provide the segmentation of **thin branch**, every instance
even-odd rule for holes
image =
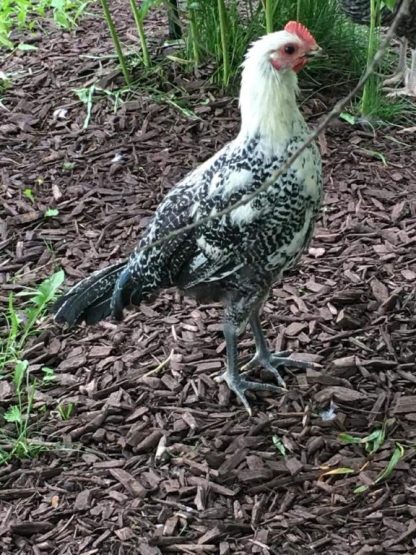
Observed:
[[[252,200],[260,193],[264,191],[274,184],[277,178],[287,171],[293,163],[301,154],[318,136],[324,130],[325,130],[330,122],[341,113],[344,108],[362,87],[373,73],[381,60],[396,29],[399,19],[408,12],[408,8],[409,0],[403,0],[401,5],[395,16],[393,21],[372,61],[367,67],[365,72],[356,85],[344,98],[337,102],[331,111],[308,137],[293,155],[277,169],[265,183],[255,191],[237,202],[220,211],[215,214],[202,218],[197,221],[169,233],[165,236],[146,245],[135,251],[137,253],[144,252],[191,230],[228,214],[237,208],[246,204]]]

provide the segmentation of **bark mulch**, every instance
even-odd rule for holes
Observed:
[[[415,134],[395,129],[366,133],[337,122],[320,142],[324,158],[325,204],[312,247],[265,305],[263,324],[275,349],[291,349],[323,365],[319,370],[286,374],[288,392],[278,396],[263,393],[251,398],[255,415],[250,419],[227,388],[213,381],[224,365],[224,344],[221,332],[221,310],[218,305],[200,306],[170,290],[129,314],[121,325],[106,321],[94,327],[65,332],[48,320],[40,325],[41,334],[31,340],[25,353],[32,377],[40,377],[44,365],[55,369],[56,381],[36,391],[31,438],[54,444],[33,460],[16,460],[0,468],[0,547],[4,554],[266,554],[407,554],[416,553],[416,380],[415,367],[416,187]],[[238,126],[237,101],[214,94],[201,77],[186,79],[172,69],[170,78],[186,89],[195,118],[144,94],[136,94],[115,113],[107,99],[94,101],[90,125],[83,131],[86,108],[72,92],[102,75],[102,86],[111,87],[112,60],[82,57],[107,55],[111,48],[104,26],[91,15],[71,34],[54,31],[34,37],[39,50],[7,57],[4,68],[16,75],[0,106],[1,245],[0,302],[5,310],[9,293],[41,281],[60,266],[66,271],[66,286],[130,252],[162,196],[183,175],[234,136]],[[363,445],[342,443],[339,432],[362,437],[386,424],[386,440],[376,453],[370,456]],[[334,99],[316,96],[303,107],[313,125]],[[374,480],[386,467],[398,442],[405,452],[389,478],[374,485]],[[14,402],[8,378],[0,381],[0,411]],[[251,355],[255,344],[249,331],[240,341],[242,360]],[[59,417],[58,407],[72,403],[75,411],[67,421]],[[158,19],[154,24],[156,46],[165,28]],[[354,469],[350,474],[324,474],[341,467]],[[44,218],[47,208],[58,208],[58,216]],[[34,203],[22,194],[27,187],[33,189]],[[364,494],[353,493],[359,485],[370,485]],[[133,25],[126,20],[123,33],[128,37]]]

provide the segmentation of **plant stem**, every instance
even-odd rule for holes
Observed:
[[[139,9],[136,3],[136,0],[130,0],[130,4],[132,12],[134,17],[139,38],[141,46],[143,59],[143,63],[146,68],[150,67],[150,58],[147,43],[145,31],[144,29],[143,18],[139,11]]]
[[[273,30],[273,0],[264,0],[265,20],[266,28],[266,32],[270,34]]]
[[[367,52],[367,70],[371,63],[377,50],[378,44],[378,37],[376,31],[377,24],[379,19],[380,7],[380,0],[370,0],[370,19],[369,36]],[[376,91],[376,83],[377,77],[373,74],[365,84],[360,103],[360,112],[364,115],[368,115],[371,111],[372,100]]]
[[[218,0],[218,8],[220,28],[221,42],[222,53],[223,63],[223,85],[225,88],[228,84],[230,76],[230,65],[228,48],[227,41],[227,25],[226,10],[224,0]]]
[[[100,0],[103,10],[105,19],[111,35],[116,52],[124,77],[126,83],[129,87],[131,83],[129,72],[127,68],[126,62],[122,50],[121,45],[109,8],[107,0]]]
[[[188,2],[189,21],[190,29],[190,36],[192,45],[193,59],[195,67],[199,65],[200,59],[199,52],[198,37],[197,20],[195,12],[195,9],[192,4],[192,0]]]
[[[302,11],[301,8],[302,0],[297,0],[296,11],[296,21],[300,21],[300,15]]]

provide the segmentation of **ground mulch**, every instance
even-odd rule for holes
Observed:
[[[322,365],[321,369],[285,373],[288,391],[279,395],[264,393],[251,397],[254,415],[251,419],[224,385],[212,379],[223,369],[225,345],[221,333],[221,308],[217,305],[201,306],[171,290],[131,312],[119,326],[111,321],[69,332],[56,327],[50,319],[40,324],[40,334],[31,340],[25,352],[32,377],[40,377],[42,366],[54,368],[57,380],[35,392],[36,419],[31,425],[32,438],[52,445],[34,460],[16,460],[0,468],[0,547],[3,554],[264,554],[411,554],[416,552],[416,379],[415,366],[416,190],[415,129],[385,128],[372,133],[336,122],[321,139],[325,179],[325,205],[309,252],[274,292],[264,308],[263,325],[274,349],[291,349]],[[88,15],[73,34],[51,28],[31,39],[39,50],[5,56],[4,70],[15,75],[0,107],[0,186],[2,202],[0,225],[0,304],[5,311],[8,294],[39,282],[60,266],[66,271],[66,286],[129,253],[165,192],[188,171],[231,139],[238,129],[237,100],[224,96],[207,83],[204,72],[189,79],[172,66],[168,78],[187,91],[182,106],[193,110],[194,118],[163,99],[139,91],[115,112],[109,99],[95,99],[89,126],[83,130],[86,108],[71,91],[97,81],[110,89],[120,81],[112,59],[97,60],[112,51],[106,31],[99,19]],[[362,445],[344,444],[338,437],[340,431],[362,437],[385,424],[387,440],[373,456]],[[335,99],[317,94],[302,107],[313,126]],[[386,467],[398,442],[404,447],[404,455],[389,478],[374,485],[375,478]],[[5,427],[1,414],[13,401],[13,390],[7,378],[0,381],[0,426]],[[153,51],[160,54],[166,22],[154,15]],[[239,342],[242,360],[253,354],[254,342],[249,330]],[[59,417],[58,406],[73,403],[75,411],[68,420]],[[127,18],[121,29],[128,43],[134,28]],[[326,470],[349,467],[354,473],[325,475]],[[22,194],[27,187],[33,189],[34,203]],[[49,207],[60,211],[55,217],[43,217]],[[364,494],[353,493],[359,485],[370,485]],[[276,445],[284,445],[284,457]]]

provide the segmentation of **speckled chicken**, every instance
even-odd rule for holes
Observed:
[[[392,77],[384,81],[385,86],[404,79],[404,87],[393,92],[393,95],[399,95],[416,96],[416,0],[408,0],[408,9],[399,19],[396,29],[396,34],[400,41],[400,49],[398,69],[396,74]],[[366,25],[370,24],[370,0],[338,0],[343,12],[348,16],[356,23]],[[394,11],[390,11],[386,6],[381,9],[381,25],[386,27],[390,25],[402,4],[403,0],[397,0]],[[408,45],[411,50],[411,63],[408,68],[406,58]]]
[[[309,145],[286,172],[247,203],[220,217],[215,217],[217,213],[259,189],[302,143],[308,134],[308,129],[296,103],[297,74],[320,49],[310,33],[301,23],[289,22],[284,30],[264,36],[250,46],[244,62],[240,95],[241,127],[237,137],[172,188],[160,205],[137,247],[128,260],[97,271],[76,285],[57,301],[55,308],[55,321],[72,326],[81,321],[92,324],[111,314],[118,319],[122,318],[124,307],[137,305],[152,293],[174,286],[202,301],[222,301],[225,313],[224,330],[227,353],[227,368],[216,381],[225,381],[252,414],[246,396],[246,390],[280,391],[277,385],[249,380],[245,376],[252,367],[261,366],[274,375],[280,385],[284,385],[278,369],[283,366],[304,367],[308,364],[290,359],[287,352],[271,354],[260,325],[259,314],[273,284],[280,280],[284,271],[295,264],[311,238],[321,202],[322,191],[320,155],[314,144]],[[256,342],[256,355],[240,375],[238,368],[237,339],[249,321]],[[178,229],[211,215],[212,220],[149,249],[142,249]]]

